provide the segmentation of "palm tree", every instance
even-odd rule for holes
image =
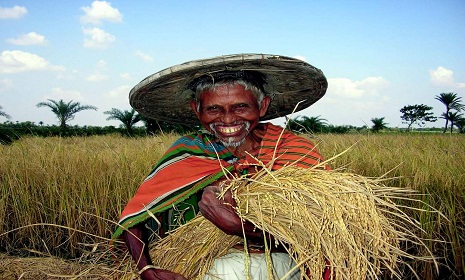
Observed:
[[[373,132],[379,132],[379,131],[384,129],[387,128],[387,123],[384,122],[385,117],[381,117],[383,118],[372,118],[371,120],[373,124],[372,128],[371,128]]]
[[[461,117],[463,118],[460,118],[453,124],[458,128],[459,132],[460,133],[465,133],[465,118]]]
[[[133,128],[136,123],[142,120],[142,116],[140,114],[136,113],[134,109],[132,109],[129,111],[126,110],[122,111],[118,109],[114,108],[113,108],[109,111],[105,111],[104,114],[106,114],[111,115],[106,119],[109,120],[117,120],[121,121],[126,130],[129,135],[132,135],[133,131]]]
[[[320,117],[320,116],[313,117],[301,116],[296,117],[296,118],[288,120],[288,128],[293,131],[302,133],[309,132],[321,132],[328,126],[327,121],[327,120]]]
[[[0,116],[4,116],[5,118],[10,119],[11,117],[6,113],[2,111],[1,110],[4,108],[1,106],[0,105]]]
[[[448,93],[442,93],[436,96],[435,95],[435,99],[441,102],[446,106],[446,110],[442,115],[442,116],[446,121],[443,133],[445,133],[448,127],[449,120],[448,115],[449,117],[449,111],[453,109],[459,111],[463,110],[465,107],[465,105],[464,105],[460,103],[462,97],[458,97],[456,93],[450,92]]]
[[[38,107],[49,107],[52,111],[57,117],[59,119],[60,127],[64,129],[67,127],[67,122],[73,119],[75,114],[81,111],[86,110],[97,110],[97,107],[90,105],[82,105],[78,102],[73,102],[72,100],[67,103],[65,103],[62,99],[58,101],[52,100],[53,99],[48,99],[49,102],[41,102],[36,105]]]
[[[450,121],[450,134],[451,132],[452,134],[454,125],[456,125],[462,118],[463,120],[463,114],[460,114],[459,111],[448,111],[450,112],[446,115],[444,112],[441,116],[441,118],[443,118],[449,121]],[[460,126],[459,129],[460,131]]]

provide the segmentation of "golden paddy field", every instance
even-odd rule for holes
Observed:
[[[131,262],[108,252],[108,242],[120,212],[140,183],[165,151],[179,135],[168,134],[141,138],[129,138],[116,135],[66,138],[24,138],[0,149],[0,279],[62,279],[66,278],[99,279],[132,279]],[[410,264],[422,279],[463,279],[465,272],[465,135],[403,133],[399,134],[373,134],[315,135],[309,136],[327,159],[331,158],[330,165],[334,168],[339,168],[368,177],[385,177],[387,186],[411,188],[422,194],[419,201],[412,200],[405,204],[406,212],[420,222],[422,231],[418,232],[440,263],[439,273],[431,262],[417,261]],[[409,208],[421,208],[424,202],[441,212],[443,216],[427,211],[413,211],[409,214]],[[420,254],[425,253],[413,247],[409,251]]]

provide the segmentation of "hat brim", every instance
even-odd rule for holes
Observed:
[[[320,99],[325,94],[328,84],[322,71],[305,62],[298,59],[283,56],[266,54],[236,54],[191,61],[165,69],[147,77],[134,87],[129,94],[130,104],[136,111],[148,118],[160,121],[183,124],[199,124],[198,120],[190,106],[190,102],[194,93],[188,87],[191,81],[205,74],[228,70],[254,70],[264,74],[267,82],[264,86],[266,94],[270,95],[272,100],[267,112],[261,119],[263,121],[285,116],[292,113],[305,109]]]

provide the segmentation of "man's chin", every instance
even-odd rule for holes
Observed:
[[[231,137],[232,138],[221,138],[219,139],[222,144],[226,147],[230,147],[234,148],[238,147],[244,143],[245,141],[245,137],[241,139],[239,139]]]

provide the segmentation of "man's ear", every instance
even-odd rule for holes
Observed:
[[[267,95],[266,95],[261,102],[260,113],[260,117],[263,117],[266,113],[270,104],[271,100],[271,97]]]
[[[198,105],[197,101],[193,100],[191,100],[190,105],[191,108],[197,117],[198,119],[199,117]]]

